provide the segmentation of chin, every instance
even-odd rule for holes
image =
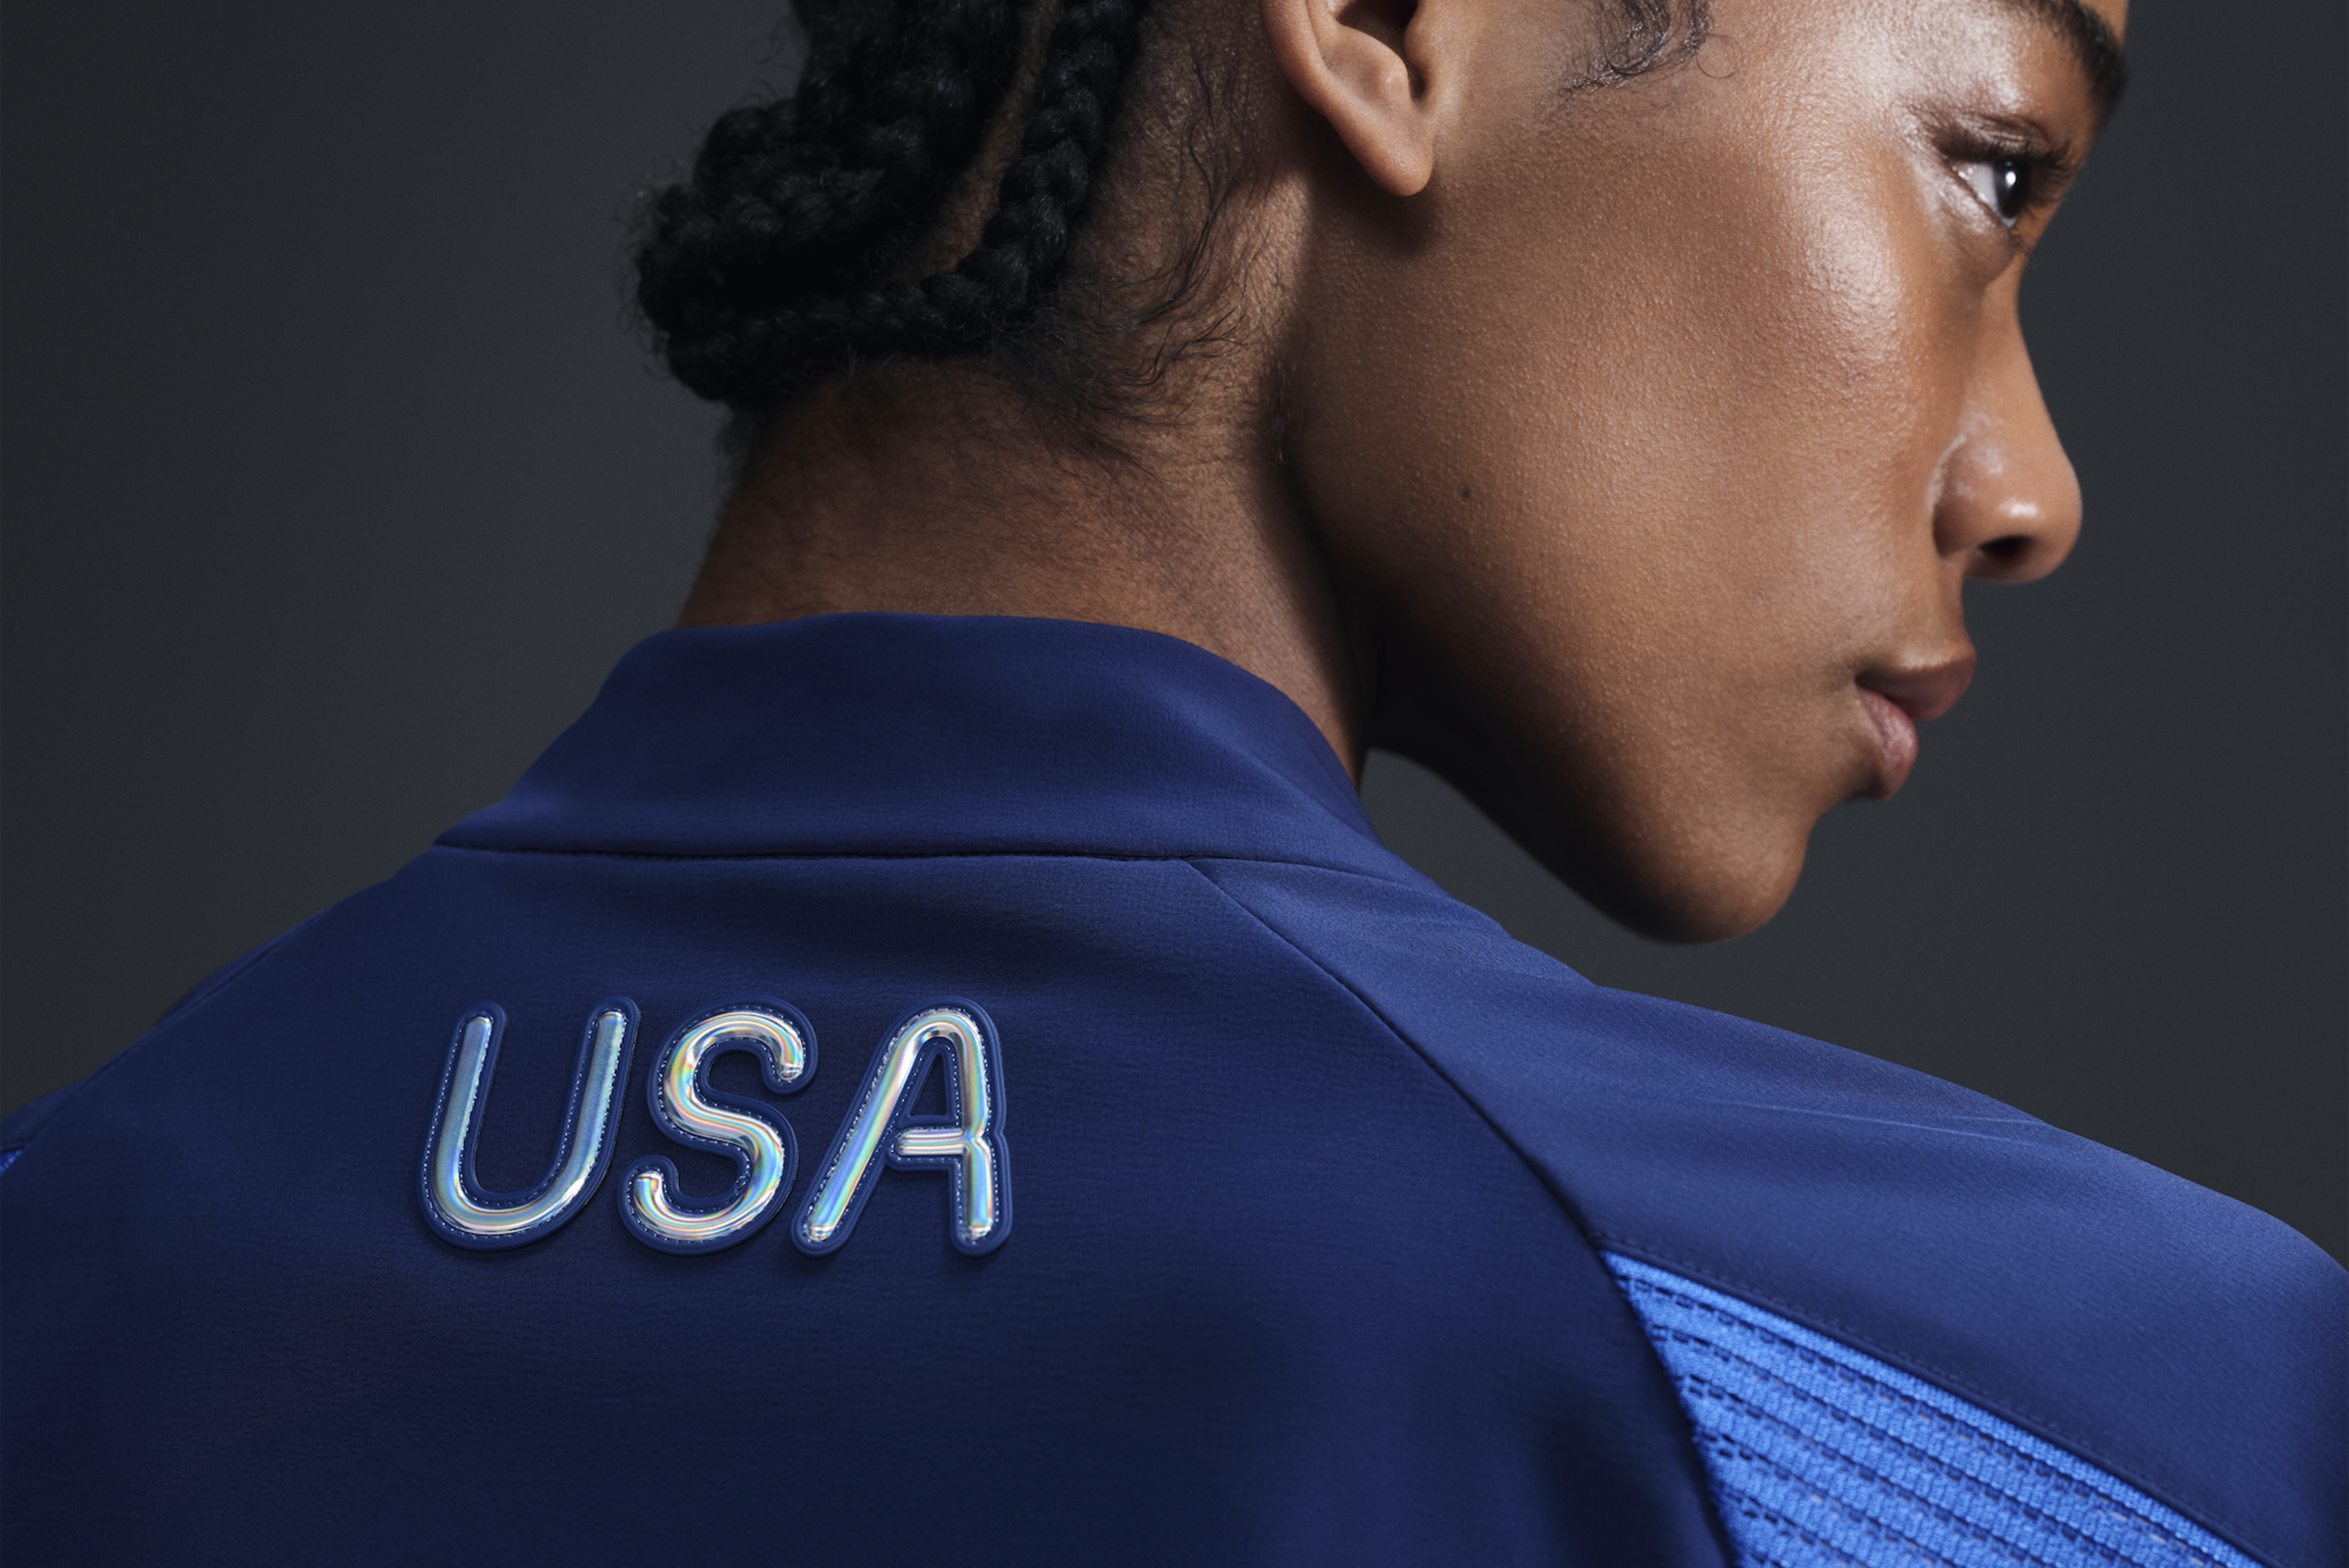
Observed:
[[[1460,765],[1467,754],[1424,742],[1424,735],[1382,735],[1380,742],[1444,776],[1540,864],[1613,921],[1652,940],[1685,944],[1716,942],[1744,935],[1774,918],[1790,898],[1802,872],[1811,828],[1831,802],[1746,794],[1725,798],[1719,788],[1671,787],[1670,781],[1644,780],[1645,788],[1538,787],[1538,775]]]
[[[1791,894],[1792,885],[1758,895],[1743,888],[1692,897],[1682,894],[1624,898],[1607,897],[1578,888],[1601,912],[1633,932],[1658,941],[1691,945],[1723,941],[1750,933],[1775,915]]]
[[[1806,829],[1797,835],[1765,835],[1762,842],[1725,845],[1711,836],[1667,854],[1638,853],[1576,857],[1570,866],[1539,856],[1567,884],[1610,919],[1637,934],[1660,941],[1684,944],[1717,942],[1745,935],[1772,919],[1785,905],[1800,877],[1808,837]]]

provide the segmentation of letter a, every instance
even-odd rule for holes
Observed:
[[[968,1002],[947,998],[912,1010],[885,1036],[846,1120],[817,1172],[806,1204],[793,1228],[793,1241],[804,1251],[821,1256],[844,1244],[878,1177],[882,1161],[900,1170],[943,1170],[949,1178],[948,1239],[966,1254],[981,1255],[999,1246],[1009,1234],[1012,1215],[1003,1125],[1006,1109],[997,1032],[982,1009]],[[915,1117],[910,1111],[933,1065],[947,1073],[947,1116]]]

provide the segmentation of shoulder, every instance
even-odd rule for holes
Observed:
[[[1691,1324],[1659,1330],[1659,1314],[1699,1311],[1818,1362],[1804,1334],[1964,1407],[2067,1455],[2271,1563],[2311,1565],[2340,1558],[2344,1343],[2349,1343],[2349,1277],[2308,1241],[2266,1215],[1955,1085],[1766,1026],[1593,985],[1424,884],[1257,863],[1214,862],[1200,868],[1268,929],[1346,985],[1483,1112],[1575,1211],[1657,1334],[1684,1345]]]

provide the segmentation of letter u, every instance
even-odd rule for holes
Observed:
[[[583,1036],[560,1139],[550,1170],[536,1185],[523,1193],[488,1193],[475,1176],[475,1157],[482,1113],[492,1082],[507,1016],[495,1003],[485,1003],[461,1017],[452,1039],[426,1143],[419,1191],[425,1218],[445,1240],[465,1248],[489,1250],[523,1246],[554,1232],[586,1206],[605,1173],[616,1140],[617,1092],[625,1080],[638,1021],[637,1007],[626,997],[613,997],[593,1009]]]

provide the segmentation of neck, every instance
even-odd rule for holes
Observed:
[[[1349,771],[1359,775],[1363,742],[1359,679],[1327,568],[1266,455],[1242,425],[1141,427],[1130,458],[1081,456],[1053,441],[978,369],[933,366],[849,389],[833,382],[795,401],[767,430],[721,519],[680,621],[683,626],[740,625],[856,610],[1050,618],[1127,626],[1180,638],[1248,670],[1287,694],[1319,728]]]

